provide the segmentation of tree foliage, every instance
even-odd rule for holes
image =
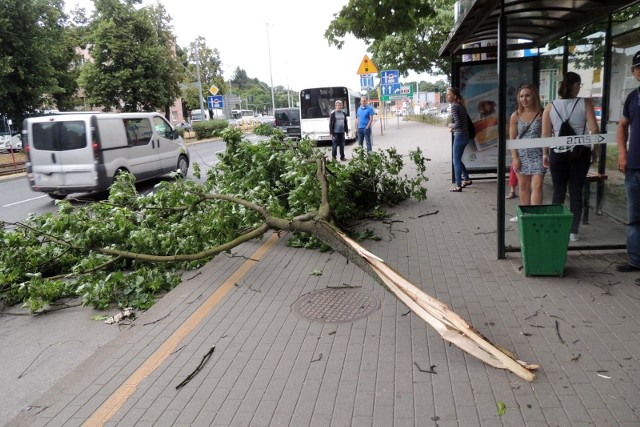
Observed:
[[[4,224],[0,229],[0,298],[7,304],[22,302],[36,312],[61,297],[80,296],[85,304],[102,309],[114,302],[121,306],[150,307],[156,292],[169,289],[178,283],[180,270],[198,267],[220,252],[228,251],[244,241],[258,237],[271,228],[295,231],[295,245],[318,246],[318,239],[313,234],[313,223],[330,219],[336,226],[344,226],[351,221],[383,206],[396,204],[409,197],[425,198],[425,159],[419,149],[409,155],[417,168],[417,176],[404,175],[405,159],[394,149],[366,154],[360,150],[348,164],[326,161],[307,139],[293,146],[278,131],[270,140],[255,144],[242,140],[241,131],[230,129],[223,132],[228,147],[203,183],[182,179],[160,182],[152,195],[139,195],[130,175],[122,174],[112,186],[108,200],[87,205],[77,205],[70,201],[59,202],[58,211],[28,218],[24,223]],[[195,174],[199,175],[199,168],[194,164]]]
[[[405,1],[395,0],[350,0],[335,17],[325,32],[325,37],[331,44],[341,48],[344,43],[344,38],[348,33],[370,44],[370,49],[373,53],[372,59],[379,69],[397,69],[405,74],[411,70],[430,73],[434,75],[449,73],[449,64],[447,59],[439,58],[438,52],[453,25],[454,0],[409,0]]]
[[[68,18],[63,11],[63,0],[4,0],[0,5],[0,113],[5,114],[19,124],[27,114],[42,108],[49,108],[57,102],[65,105],[75,93],[77,88],[73,72],[69,73],[69,65],[75,60],[73,28],[69,26]]]
[[[172,42],[169,32],[170,18],[164,16],[164,11],[160,6],[153,9],[137,9],[133,6],[140,0],[131,0],[122,2],[118,0],[96,0],[94,13],[88,37],[91,59],[83,68],[80,79],[90,105],[102,106],[105,111],[119,110],[124,111],[154,111],[160,109],[164,110],[173,103],[180,93],[178,82],[181,75],[178,64],[172,51]]]

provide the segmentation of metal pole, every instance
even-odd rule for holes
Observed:
[[[198,93],[201,113],[203,122],[205,119],[205,113],[202,92],[202,88],[200,74],[200,64],[199,51],[197,43],[196,42],[195,49],[196,65],[197,71],[197,75]]]
[[[609,95],[611,87],[612,65],[612,15],[610,14],[608,18],[605,40],[604,61],[604,66],[601,105],[601,119],[600,132],[604,134],[607,133],[607,125],[609,113]],[[598,181],[596,185],[596,214],[602,215],[602,206],[604,194],[604,181]],[[607,145],[602,143],[598,165],[598,174],[606,174]],[[584,184],[589,186],[589,183]]]
[[[507,118],[507,90],[507,21],[504,9],[504,0],[501,0],[501,6],[498,30],[498,84],[499,90],[498,107],[498,150],[497,173],[497,183],[498,187],[497,196],[497,253],[498,259],[505,259],[505,170]]]
[[[275,99],[273,83],[272,68],[271,53],[270,46],[269,25],[267,22],[267,26],[268,46],[269,59],[270,75],[271,86],[272,106],[272,114],[275,114]]]

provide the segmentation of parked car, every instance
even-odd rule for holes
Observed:
[[[189,132],[191,132],[192,128],[190,123],[185,121],[185,122],[177,124],[176,125],[175,127],[184,129],[184,131]]]
[[[13,136],[5,138],[0,141],[0,153],[4,153],[12,151],[22,151],[22,142],[20,133]]]
[[[301,138],[300,115],[300,110],[297,108],[277,108],[275,111],[275,127],[281,130],[286,135],[293,138]]]

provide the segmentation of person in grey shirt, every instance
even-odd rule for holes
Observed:
[[[346,159],[344,151],[345,141],[345,134],[348,133],[348,122],[346,113],[342,109],[343,104],[341,100],[337,100],[335,103],[335,109],[331,112],[329,125],[330,127],[330,134],[332,138],[332,156],[333,160],[336,160],[338,146],[340,153],[340,160],[345,161]]]

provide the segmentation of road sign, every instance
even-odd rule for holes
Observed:
[[[394,84],[399,83],[399,71],[397,70],[383,70],[381,73],[381,83],[384,84]]]
[[[239,96],[229,95],[225,95],[227,104],[228,104],[228,107],[232,108],[236,106],[237,105],[241,105],[241,100]]]
[[[361,90],[364,91],[368,91],[373,90],[374,86],[374,76],[375,75],[371,74],[360,75],[360,82]]]
[[[215,96],[215,94],[216,96],[219,90],[215,85],[212,85],[209,90],[211,94]]]
[[[396,95],[400,95],[401,93],[401,85],[398,83],[394,84],[382,84],[380,85],[381,95],[383,96]]]
[[[369,58],[367,55],[364,55],[363,59],[358,69],[357,74],[361,75],[365,74],[369,74],[373,73],[377,74],[378,70],[374,64]]]
[[[224,103],[223,100],[223,96],[219,95],[220,96],[209,96],[207,97],[208,103],[208,108],[215,109],[219,109],[223,108]]]

